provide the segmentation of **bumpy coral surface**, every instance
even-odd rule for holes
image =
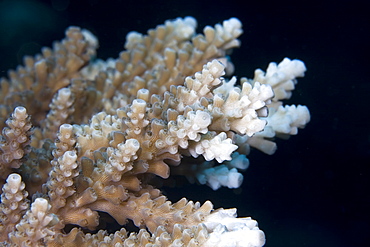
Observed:
[[[235,17],[213,27],[205,27],[202,34],[195,34],[196,22],[192,17],[167,21],[144,35],[134,32],[128,33],[125,48],[118,58],[104,61],[94,59],[98,45],[97,39],[88,31],[75,27],[68,28],[65,39],[55,43],[52,49],[45,47],[39,55],[24,58],[24,64],[1,80],[0,100],[2,137],[0,145],[0,180],[2,187],[0,210],[0,240],[3,246],[263,246],[265,239],[256,222],[250,218],[237,218],[235,209],[214,209],[211,202],[195,203],[184,198],[175,203],[170,202],[154,185],[153,177],[165,179],[174,174],[187,176],[188,180],[206,184],[215,190],[222,186],[238,188],[244,179],[241,173],[250,164],[246,157],[251,146],[271,155],[276,149],[274,136],[294,134],[309,121],[310,115],[306,106],[283,106],[282,100],[289,98],[296,83],[296,77],[304,76],[305,66],[301,61],[286,58],[279,64],[271,63],[265,72],[257,70],[253,79],[242,78],[239,83],[234,77],[229,80],[223,78],[225,71],[231,72],[233,66],[226,55],[230,50],[239,46],[238,37],[242,34],[241,23]],[[113,220],[122,225],[121,230],[111,233],[103,228]],[[129,233],[124,227],[129,220],[141,230]]]

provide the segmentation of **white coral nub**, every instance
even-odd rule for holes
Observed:
[[[203,247],[227,247],[231,246],[236,247],[262,247],[265,243],[265,236],[263,232],[258,227],[257,222],[249,217],[243,218],[237,218],[236,209],[219,209],[207,216],[204,222],[208,231],[212,231],[210,232],[208,240],[204,243]]]
[[[22,182],[21,177],[19,174],[13,173],[8,176],[7,181],[6,179],[7,184],[5,185],[8,190],[13,194],[17,193],[18,191],[23,190],[25,186],[24,183],[22,186]]]
[[[109,156],[109,160],[112,166],[119,171],[124,171],[122,170],[127,169],[127,163],[136,159],[137,159],[137,152],[140,148],[140,144],[138,140],[134,139],[127,139],[126,142],[118,144],[116,148],[110,147],[106,150]]]
[[[203,140],[196,144],[194,149],[190,148],[189,150],[191,154],[193,157],[197,157],[202,154],[207,161],[209,161],[215,159],[220,163],[226,160],[231,160],[231,156],[232,152],[236,150],[237,146],[233,144],[231,139],[226,137],[226,133],[222,132],[221,133],[209,140],[207,139]]]
[[[205,169],[202,173],[198,173],[196,176],[197,180],[202,184],[206,184],[214,190],[217,190],[222,186],[230,188],[230,189],[239,188],[243,181],[243,176],[242,174],[238,172],[236,168],[233,168],[229,170],[225,165],[219,165],[221,166],[212,167],[208,169]]]
[[[298,105],[298,106],[293,105],[291,106],[280,106],[276,111],[274,108],[270,109],[270,113],[268,119],[268,126],[272,126],[273,130],[278,133],[280,133],[292,135],[296,135],[298,132],[298,128],[303,128],[310,120],[310,114],[308,108],[305,106]]]
[[[188,112],[186,118],[186,119],[182,116],[181,115],[177,118],[178,126],[179,129],[177,133],[178,138],[184,138],[186,135],[190,140],[194,140],[196,141],[200,139],[200,134],[205,134],[208,130],[208,126],[210,125],[211,121],[211,115],[205,111],[197,110],[196,112],[192,111]]]
[[[262,84],[266,84],[270,85],[274,90],[275,95],[274,100],[275,101],[286,99],[289,99],[293,93],[291,92],[295,87],[297,77],[303,77],[306,70],[306,68],[303,62],[299,60],[291,60],[288,58],[284,58],[283,61],[278,64],[274,63],[270,63],[265,73],[261,69],[257,69],[255,72],[254,82],[258,82]]]
[[[172,21],[166,21],[165,25],[174,25],[175,27],[176,35],[180,37],[182,39],[187,39],[191,37],[194,34],[196,26],[197,26],[197,22],[195,18],[188,16],[184,18],[177,18],[176,20]]]

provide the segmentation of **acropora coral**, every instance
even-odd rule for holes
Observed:
[[[198,203],[183,198],[174,204],[164,196],[153,181],[156,176],[165,179],[174,174],[186,176],[190,181],[208,185],[215,190],[222,186],[238,189],[243,179],[241,172],[249,166],[247,156],[251,147],[269,154],[275,153],[274,138],[283,135],[293,135],[311,119],[307,107],[299,105],[284,106],[282,100],[290,98],[298,77],[303,76],[306,69],[303,62],[286,58],[278,64],[271,62],[266,71],[256,70],[253,79],[231,77],[234,67],[227,54],[240,45],[238,38],[242,33],[242,25],[238,19],[232,18],[212,27],[206,26],[201,34],[195,34],[196,20],[190,16],[167,21],[144,34],[133,32],[128,33],[125,48],[116,59],[96,60],[97,39],[91,32],[75,27],[68,27],[64,40],[53,43],[53,48],[43,48],[40,55],[24,57],[24,64],[8,72],[8,78],[1,78],[0,113],[2,136],[0,147],[0,181],[2,188],[0,211],[0,246],[236,246],[262,246],[265,242],[265,235],[259,228],[256,221],[250,218],[237,218],[235,209],[214,209],[211,202]],[[111,234],[104,228],[113,219],[123,227]],[[130,232],[124,228],[129,219],[138,228],[138,232]]]

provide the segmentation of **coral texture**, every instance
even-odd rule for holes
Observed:
[[[275,153],[276,146],[272,138],[284,135],[293,135],[309,121],[309,110],[304,106],[284,106],[282,100],[289,98],[298,78],[304,75],[305,69],[303,62],[286,58],[279,64],[271,63],[266,72],[256,70],[254,79],[242,78],[238,84],[235,76],[228,80],[222,76],[232,73],[233,66],[226,56],[230,50],[239,46],[238,38],[242,33],[240,20],[232,18],[214,27],[206,26],[201,34],[195,34],[196,22],[191,16],[167,21],[144,35],[134,32],[128,33],[125,48],[118,58],[104,61],[94,59],[98,45],[97,39],[88,31],[75,27],[68,28],[64,40],[55,43],[52,49],[45,47],[39,55],[24,58],[24,65],[8,73],[8,78],[1,79],[0,110],[2,137],[0,145],[0,181],[2,188],[0,211],[0,246],[262,246],[265,241],[264,233],[259,229],[256,221],[249,218],[237,218],[235,209],[214,209],[211,202],[195,203],[184,198],[175,203],[170,202],[155,186],[157,177],[165,179],[174,174],[186,176],[191,182],[197,181],[216,190],[222,186],[238,188],[244,179],[241,173],[250,164],[246,157],[251,146],[269,154]],[[121,230],[111,233],[105,227],[112,219],[122,226]],[[129,220],[138,228],[138,232],[129,232],[123,227]]]

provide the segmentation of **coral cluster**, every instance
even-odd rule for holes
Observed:
[[[239,84],[234,76],[228,80],[223,77],[232,73],[233,66],[225,54],[240,45],[238,38],[242,33],[240,20],[233,18],[211,27],[206,25],[202,34],[195,34],[196,22],[192,17],[167,21],[144,35],[134,32],[128,33],[125,48],[118,58],[104,61],[94,59],[98,45],[97,39],[88,31],[73,26],[67,29],[65,39],[54,44],[52,49],[45,47],[39,55],[24,58],[24,64],[1,80],[0,111],[2,138],[0,145],[0,181],[2,188],[0,211],[0,240],[3,246],[263,246],[264,234],[252,218],[237,218],[235,209],[214,209],[211,202],[195,203],[184,198],[175,203],[170,202],[155,186],[154,177],[165,179],[174,174],[186,176],[189,180],[208,185],[215,190],[222,186],[238,188],[243,180],[241,172],[248,167],[247,153],[252,146],[272,155],[276,148],[273,138],[280,135],[293,135],[309,121],[309,112],[305,106],[283,106],[282,100],[289,98],[299,76],[303,76],[306,68],[301,61],[285,59],[279,64],[271,63],[265,72],[257,69],[253,79],[242,78]],[[112,233],[102,229],[113,219],[122,226],[121,230]],[[141,230],[129,232],[123,227],[129,220]]]

